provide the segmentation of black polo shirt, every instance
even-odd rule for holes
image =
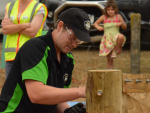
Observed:
[[[46,35],[31,39],[24,44],[20,49],[17,54],[7,79],[2,89],[1,95],[0,98],[0,113],[12,112],[19,113],[55,113],[55,110],[57,105],[45,105],[35,104],[31,103],[31,102],[27,94],[24,82],[24,80],[29,79],[39,81],[46,85],[53,86],[59,88],[66,88],[70,86],[71,82],[72,75],[72,71],[74,66],[74,60],[72,54],[70,53],[67,54],[61,53],[61,61],[60,65],[57,59],[57,55],[56,52],[51,33],[51,31],[49,31]]]

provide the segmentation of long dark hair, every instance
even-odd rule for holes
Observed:
[[[106,4],[103,12],[105,16],[106,15],[108,18],[109,16],[107,13],[107,8],[112,7],[113,7],[114,11],[115,9],[115,14],[118,14],[118,8],[116,3],[115,0],[108,0]]]

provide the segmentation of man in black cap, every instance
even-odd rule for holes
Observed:
[[[50,30],[46,35],[34,38],[26,42],[20,49],[17,54],[7,79],[3,87],[0,98],[0,112],[5,113],[48,113],[86,113],[85,109],[82,103],[79,103],[69,108],[67,101],[79,98],[85,98],[85,87],[81,88],[69,88],[70,84],[71,84],[72,72],[74,65],[74,60],[73,55],[69,52],[73,49],[77,47],[80,41],[84,41],[91,42],[89,34],[90,26],[90,21],[88,16],[83,10],[76,8],[70,8],[60,14],[56,27],[52,32]]]

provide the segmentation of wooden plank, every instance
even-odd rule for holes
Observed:
[[[122,108],[122,113],[150,113],[150,107],[147,106],[143,104],[137,100],[128,95],[124,93],[123,92],[122,98],[123,96],[122,100],[123,98],[122,102],[123,100],[123,107],[122,105],[123,110]]]
[[[150,82],[148,83],[147,84],[147,79],[149,79],[150,81],[150,74],[125,74],[124,72],[123,77],[123,92],[130,93],[150,93]],[[142,80],[142,82],[136,83],[136,79],[141,80]],[[130,80],[132,80],[132,82],[125,82],[125,79]]]
[[[86,112],[89,113],[122,113],[122,71],[120,70],[89,70],[88,72],[88,76],[86,88]],[[99,91],[102,90],[103,94],[100,96],[98,96],[97,92]]]
[[[146,106],[150,107],[150,93],[128,93],[128,95],[138,101]]]

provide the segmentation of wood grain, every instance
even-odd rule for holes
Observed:
[[[131,15],[131,47],[130,52],[131,50],[130,54],[131,52],[131,73],[138,74],[140,74],[140,42],[141,26],[141,15],[137,13],[135,13]]]
[[[122,102],[123,100],[123,107],[122,105],[123,110],[122,108],[122,113],[150,113],[150,107],[146,106],[148,105],[143,104],[143,102],[140,102],[139,99],[136,99],[131,96],[127,95],[129,94],[123,93],[122,98],[123,96],[122,100],[123,98]]]
[[[123,77],[123,82],[122,80],[123,84],[123,92],[130,93],[150,93],[150,82],[148,83],[147,84],[147,79],[149,79],[150,81],[150,74],[125,74],[124,72]],[[125,79],[132,80],[132,82],[125,82]],[[141,80],[142,80],[142,82],[136,83],[136,79]]]
[[[90,70],[92,71],[88,71],[88,76],[86,88],[86,112],[89,113],[122,113],[122,72],[119,70]],[[97,93],[98,90],[102,90],[103,91],[103,95],[102,96],[98,96]]]

